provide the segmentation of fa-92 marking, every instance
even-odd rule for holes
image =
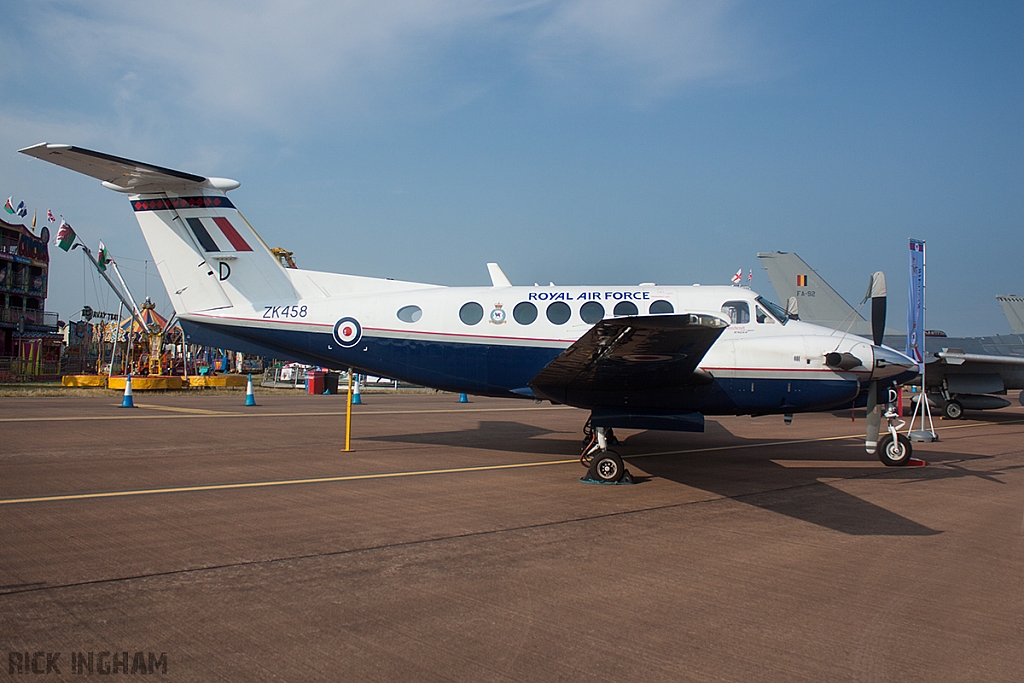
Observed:
[[[299,306],[295,305],[289,306],[265,306],[265,311],[262,317],[264,319],[303,318],[307,316],[307,305]]]

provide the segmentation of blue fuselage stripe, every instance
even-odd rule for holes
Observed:
[[[471,343],[425,339],[376,337],[366,332],[355,347],[341,348],[330,333],[268,328],[215,325],[181,321],[190,343],[237,350],[242,352],[288,359],[309,364],[341,369],[352,367],[361,371],[447,391],[506,397],[523,397],[515,392],[528,386],[530,381],[562,351],[558,348],[501,344]],[[850,404],[859,392],[859,382],[838,377],[825,379],[787,379],[732,377],[718,378],[706,385],[664,389],[625,399],[612,395],[601,405],[635,405],[637,400],[647,406],[714,414],[746,414],[783,413],[829,409]]]

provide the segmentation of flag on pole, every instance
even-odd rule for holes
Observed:
[[[752,281],[752,270],[749,270],[748,272],[747,281],[748,283]]]
[[[921,240],[909,239],[910,255],[910,281],[908,301],[908,309],[906,355],[917,361],[920,372],[923,368],[923,354],[925,346],[924,325],[924,292],[925,242]]]
[[[71,225],[62,219],[60,226],[57,233],[55,245],[65,251],[69,251],[75,240],[76,234]]]
[[[6,202],[4,208],[9,214],[15,214],[15,209],[13,203],[12,197],[9,197]]]
[[[105,272],[107,268],[107,264],[110,260],[108,251],[101,240],[99,244],[97,256],[97,267],[101,272]]]
[[[17,207],[16,212],[19,217],[27,217],[27,208],[22,200]]]
[[[47,220],[50,222],[56,222],[54,215],[50,209],[48,209],[47,212]]]
[[[742,269],[741,267],[732,278],[732,283],[735,284],[739,284],[742,280]]]

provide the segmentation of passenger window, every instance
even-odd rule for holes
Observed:
[[[583,304],[580,309],[580,315],[584,322],[590,324],[594,324],[601,321],[604,317],[604,309],[602,305],[595,301],[590,301]]]
[[[546,318],[552,323],[556,325],[561,325],[566,323],[571,316],[571,309],[566,303],[559,301],[550,304],[546,310]]]
[[[721,308],[722,313],[728,317],[731,324],[747,324],[750,322],[749,307],[746,301],[728,301]]]
[[[397,313],[397,317],[402,321],[408,323],[415,323],[421,318],[422,312],[421,308],[414,305],[402,307]]]
[[[536,306],[529,302],[520,302],[513,308],[513,316],[517,323],[524,325],[532,324],[537,318],[538,312]]]
[[[476,325],[483,319],[483,308],[478,302],[468,302],[461,307],[459,314],[461,321],[467,325]]]
[[[663,300],[659,300],[652,302],[649,308],[649,313],[653,315],[656,314],[670,314],[674,312],[674,308],[670,302]]]
[[[638,315],[638,310],[636,305],[629,301],[621,301],[615,305],[613,312],[614,316],[634,316]]]

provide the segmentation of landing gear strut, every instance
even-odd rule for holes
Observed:
[[[589,420],[584,428],[584,433],[590,437],[586,439],[580,460],[583,465],[588,468],[588,473],[580,481],[591,483],[605,483],[609,484],[626,483],[633,483],[633,478],[625,467],[621,456],[608,448],[609,444],[619,444],[611,429],[600,427],[593,428]]]
[[[910,439],[897,431],[906,424],[900,419],[894,403],[891,396],[886,411],[883,416],[887,419],[887,431],[878,439],[877,452],[880,461],[887,466],[902,466],[910,463],[913,448]]]

